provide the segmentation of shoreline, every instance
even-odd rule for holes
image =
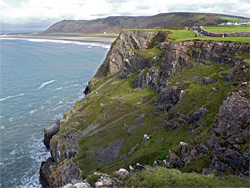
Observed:
[[[56,36],[42,36],[24,35],[0,35],[0,39],[3,38],[22,38],[37,39],[41,39],[58,40],[76,41],[81,42],[94,42],[107,43],[111,44],[112,43],[116,40],[116,38],[112,38],[98,37],[74,37]]]

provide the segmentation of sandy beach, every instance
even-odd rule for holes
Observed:
[[[25,38],[42,39],[59,40],[67,40],[71,41],[88,42],[97,42],[106,43],[110,43],[114,42],[116,38],[112,38],[98,37],[72,37],[56,36],[42,36],[26,35],[0,35],[0,38]]]

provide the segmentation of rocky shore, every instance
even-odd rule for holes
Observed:
[[[40,171],[40,179],[43,187],[90,187],[91,185],[83,181],[85,177],[97,171],[104,172],[98,175],[97,183],[91,186],[100,187],[105,186],[110,187],[119,185],[115,179],[108,177],[106,173],[118,173],[120,168],[130,169],[141,163],[141,168],[160,165],[166,168],[176,168],[186,172],[196,172],[206,174],[232,174],[243,177],[249,177],[249,117],[249,59],[250,43],[212,42],[195,40],[178,43],[168,40],[168,33],[157,31],[123,31],[112,45],[110,51],[94,77],[90,81],[85,91],[86,98],[76,103],[72,109],[64,114],[63,120],[45,129],[45,145],[50,148],[51,156],[47,161],[42,163]]]

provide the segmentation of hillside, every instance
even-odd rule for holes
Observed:
[[[153,183],[161,182],[160,186],[184,186],[186,181],[188,186],[195,187],[238,186],[248,186],[248,181],[244,177],[249,177],[249,90],[250,44],[239,37],[234,38],[238,42],[222,41],[226,38],[219,37],[214,41],[191,38],[185,29],[182,34],[178,31],[136,30],[124,30],[113,44],[106,58],[94,77],[90,81],[85,91],[87,97],[76,103],[74,107],[64,114],[63,120],[54,126],[60,126],[60,131],[51,138],[46,137],[50,128],[45,129],[45,138],[51,139],[49,143],[51,158],[41,164],[40,178],[44,187],[57,187],[80,181],[87,177],[93,182],[102,179],[102,175],[89,176],[96,171],[111,174],[121,168],[129,169],[129,165],[135,168],[152,170],[152,165],[164,167],[151,171],[144,171],[140,174],[132,174],[126,182],[116,181],[116,185],[111,181],[110,187],[117,185],[140,186],[145,187],[158,185]],[[178,171],[169,171],[164,168],[177,168],[185,173],[196,172],[204,175],[188,174],[182,174]],[[210,180],[205,174],[220,174],[225,180],[215,178]],[[183,33],[187,35],[187,39],[183,38]],[[227,175],[235,175],[240,177],[226,176]]]
[[[201,13],[164,13],[153,16],[136,17],[122,16],[117,16],[104,18],[93,20],[64,20],[53,25],[49,28],[38,35],[42,35],[76,35],[81,36],[81,34],[88,34],[105,33],[103,32],[112,33],[120,33],[122,29],[148,29],[156,27],[177,26],[197,26],[204,25],[202,26],[211,25],[216,25],[222,23],[229,22],[227,21],[234,22],[249,21],[250,18],[217,14]]]

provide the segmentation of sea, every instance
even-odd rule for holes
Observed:
[[[7,188],[13,187],[26,188],[41,187],[39,180],[39,171],[41,163],[50,157],[50,153],[43,144],[44,127],[53,124],[56,119],[62,119],[63,113],[73,107],[75,102],[84,98],[83,92],[88,82],[95,73],[103,61],[110,47],[110,44],[102,43],[98,43],[56,40],[15,38],[0,38],[0,187]]]

